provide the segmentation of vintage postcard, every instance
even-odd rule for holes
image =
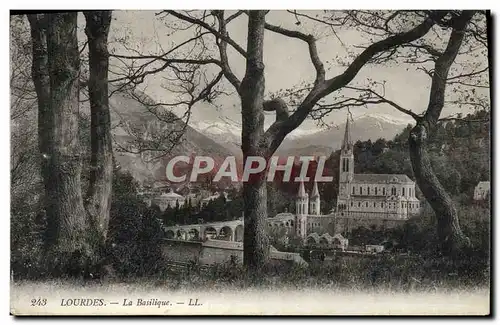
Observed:
[[[91,315],[490,315],[491,219],[490,11],[480,10],[289,10],[187,10],[15,11],[10,14],[10,238],[10,311],[13,316]]]

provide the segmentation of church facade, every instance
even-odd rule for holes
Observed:
[[[354,174],[354,162],[353,145],[350,135],[350,123],[347,119],[344,138],[341,149],[339,179],[339,193],[337,201],[337,212],[345,214],[350,217],[356,217],[398,219],[406,219],[410,216],[419,213],[420,209],[420,201],[417,199],[415,191],[415,182],[410,179],[407,175],[401,174]]]
[[[386,227],[397,225],[420,212],[421,204],[415,193],[415,183],[405,174],[354,174],[354,158],[353,145],[350,134],[350,123],[347,119],[341,150],[339,176],[339,192],[337,200],[336,209],[329,214],[321,215],[321,199],[317,184],[315,182],[310,195],[306,192],[304,184],[300,184],[296,200],[296,211],[295,215],[288,213],[279,214],[268,221],[270,227],[283,225],[305,240],[314,235],[335,235],[358,226],[382,225]]]

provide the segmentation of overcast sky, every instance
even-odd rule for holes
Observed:
[[[273,92],[283,88],[292,87],[304,81],[312,81],[315,73],[309,57],[307,46],[304,42],[266,31],[264,50],[266,92]],[[425,109],[429,97],[430,78],[424,73],[413,70],[407,71],[407,65],[391,66],[380,66],[370,65],[363,68],[351,84],[362,84],[368,77],[378,81],[387,80],[386,93],[387,97],[404,107],[419,113]],[[165,49],[171,48],[172,44],[177,44],[185,40],[187,34],[179,33],[170,36],[165,23],[156,17],[154,11],[115,11],[110,34],[110,40],[125,36],[129,37],[130,44],[134,44],[142,52],[158,53],[158,42]],[[295,25],[295,17],[285,11],[271,11],[266,18],[268,22],[291,29],[297,29],[317,36],[319,54],[326,67],[331,67],[326,77],[332,77],[342,72],[344,68],[328,64],[336,55],[347,56],[346,48],[358,54],[361,50],[354,47],[365,42],[360,33],[352,30],[337,30],[338,38],[332,35],[331,31],[324,26],[309,23],[303,19],[300,27]],[[234,95],[224,99],[222,110],[218,111],[211,106],[203,103],[194,107],[192,120],[197,121],[220,121],[220,117],[229,117],[236,121],[241,121],[238,97]],[[368,108],[358,107],[351,109],[352,115],[375,114],[384,114],[411,121],[409,117],[386,105],[373,105]],[[230,36],[245,49],[246,45],[247,21],[245,14],[232,22],[229,29]],[[171,95],[161,87],[162,79],[160,75],[148,80],[146,93],[157,100],[168,101]],[[233,70],[241,80],[245,67],[245,63],[241,56],[234,51],[229,51],[230,61]],[[331,113],[326,121],[334,125],[345,122],[346,110]],[[445,107],[442,117],[458,112],[457,108]],[[274,119],[274,114],[267,114],[265,124],[270,124]],[[301,128],[306,129],[314,127],[312,123],[306,121]],[[480,58],[487,66],[487,57]],[[121,48],[120,54],[126,54]]]

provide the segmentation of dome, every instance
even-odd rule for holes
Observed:
[[[161,194],[161,198],[176,199],[184,199],[184,197],[178,194],[173,192],[168,192],[170,193],[165,193]]]

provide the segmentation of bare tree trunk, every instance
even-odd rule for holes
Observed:
[[[242,108],[242,149],[245,163],[250,156],[266,157],[267,147],[262,139],[264,132],[264,116],[263,111],[265,80],[264,78],[263,47],[265,20],[266,11],[249,11],[247,54],[245,78],[241,82],[240,93]],[[244,208],[244,218],[245,222],[244,233],[244,264],[248,270],[254,273],[259,273],[267,262],[269,253],[269,241],[265,229],[265,224],[267,216],[267,192],[265,174],[261,173],[249,179],[243,186]]]
[[[38,145],[40,157],[42,179],[44,184],[45,192],[42,200],[47,212],[45,213],[53,215],[48,211],[50,208],[48,198],[46,194],[49,193],[51,186],[54,182],[50,170],[49,161],[51,146],[51,138],[48,133],[54,127],[50,124],[54,122],[50,119],[50,80],[48,68],[47,37],[48,16],[44,14],[27,15],[29,21],[31,30],[32,52],[32,77],[37,95],[38,113],[38,120],[37,124],[38,134]],[[47,232],[48,238],[53,238],[56,234],[50,235],[50,229],[55,229],[53,217],[49,217],[48,220],[50,226]]]
[[[436,214],[437,220],[437,230],[443,253],[448,254],[460,251],[464,247],[470,246],[470,240],[465,236],[460,228],[458,214],[453,202],[450,196],[439,181],[432,168],[429,157],[427,146],[428,129],[423,122],[419,122],[410,132],[409,143],[410,158],[412,163],[414,174],[418,185],[420,189]]]
[[[87,23],[85,31],[88,38],[89,52],[89,67],[90,71],[89,86],[89,91],[91,114],[91,162],[90,181],[85,203],[86,208],[89,215],[91,228],[97,232],[97,236],[104,242],[108,227],[111,202],[113,166],[113,160],[108,92],[108,75],[109,55],[107,46],[109,29],[111,21],[111,11],[92,11],[84,13]]]
[[[88,226],[82,198],[80,178],[81,174],[81,157],[78,133],[79,101],[79,52],[77,38],[77,12],[27,16],[30,22],[33,48],[32,76],[37,94],[38,106],[38,136],[41,159],[41,172],[45,188],[44,201],[47,218],[46,242],[46,253],[45,260],[52,274],[81,274],[89,260],[93,255],[92,239],[88,233]]]
[[[436,214],[438,235],[442,246],[443,254],[455,254],[465,247],[470,246],[470,241],[461,230],[457,211],[451,198],[439,181],[432,168],[428,154],[427,143],[429,132],[435,129],[444,106],[446,85],[450,68],[455,60],[464,38],[465,29],[475,12],[466,10],[452,20],[453,28],[446,48],[436,61],[432,80],[429,103],[426,111],[423,117],[416,117],[417,123],[410,133],[409,138],[410,157],[417,184]]]
[[[47,136],[50,137],[49,154],[49,166],[48,171],[52,180],[48,192],[54,229],[58,250],[70,252],[81,249],[85,243],[86,225],[86,216],[83,204],[80,179],[81,171],[81,155],[78,134],[79,96],[79,52],[77,38],[77,12],[50,14],[48,23],[47,40],[48,61],[50,81],[50,108],[48,116]]]

